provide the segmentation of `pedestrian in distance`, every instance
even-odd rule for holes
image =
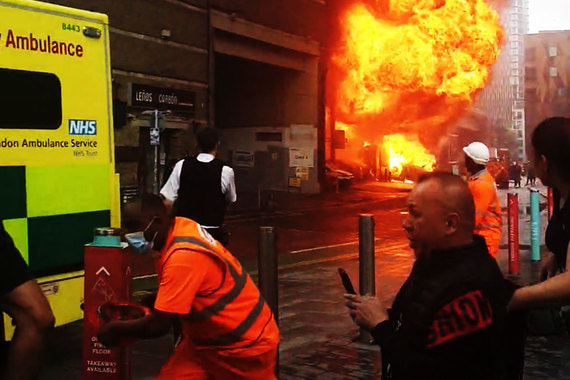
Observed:
[[[570,219],[570,203],[568,199],[570,195],[570,118],[554,117],[545,120],[538,125],[533,132],[531,141],[532,145],[532,152],[531,156],[536,173],[543,184],[553,188],[554,207],[552,217],[548,224],[545,236],[545,242],[549,251],[541,264],[539,276],[542,281],[538,284],[518,289],[514,294],[508,307],[514,310],[554,306],[570,304],[570,274],[567,270],[569,265]]]
[[[158,380],[211,379],[262,380],[275,379],[275,368],[279,333],[273,314],[250,277],[236,258],[195,221],[187,218],[170,216],[161,198],[152,194],[145,194],[141,199],[128,205],[124,215],[125,227],[139,232],[125,235],[128,243],[137,252],[154,254],[158,259],[159,286],[154,308],[149,314],[139,319],[127,321],[113,321],[103,325],[98,334],[99,341],[107,346],[116,346],[126,339],[158,337],[167,333],[176,319],[182,327],[182,334],[173,353],[158,375]]]
[[[41,289],[34,279],[9,234],[5,231],[3,223],[0,219],[0,259],[2,263],[0,271],[0,311],[10,315],[15,326],[15,330],[11,343],[0,341],[0,379],[7,380],[26,380],[35,379],[39,376],[43,362],[48,335],[54,326],[55,320],[49,304]]]
[[[489,151],[486,145],[480,142],[474,142],[463,148],[465,155],[465,165],[469,175],[468,184],[472,194],[475,205],[476,216],[475,217],[475,234],[481,235],[485,239],[490,254],[494,257],[498,254],[502,231],[502,214],[495,181],[492,175],[488,172],[487,167],[490,158]]]
[[[521,187],[520,186],[521,178],[520,178],[522,169],[521,171],[517,162],[514,162],[510,165],[509,170],[509,176],[511,181],[513,181],[513,188]]]
[[[403,380],[432,379],[446,380],[469,379],[505,379],[506,365],[502,355],[503,331],[507,302],[513,290],[508,287],[496,262],[489,254],[483,238],[473,234],[475,223],[475,207],[469,187],[461,178],[449,173],[432,173],[420,178],[410,194],[408,202],[409,214],[403,225],[416,258],[410,275],[399,291],[389,311],[378,298],[353,295],[345,295],[350,314],[357,324],[370,332],[382,351],[382,367],[383,379]]]
[[[165,199],[167,206],[173,206],[175,215],[191,219],[204,227],[217,240],[226,245],[230,237],[223,225],[227,206],[237,200],[233,169],[216,158],[219,145],[219,138],[215,128],[207,127],[197,131],[196,137],[200,154],[195,157],[188,157],[177,162],[169,178],[160,191],[161,196]]]
[[[532,163],[528,163],[527,166],[526,175],[527,173],[527,180],[525,186],[535,186],[536,180],[536,173],[534,167]]]

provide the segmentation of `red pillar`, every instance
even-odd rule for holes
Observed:
[[[548,218],[550,221],[553,211],[553,189],[550,187],[548,187],[547,192],[547,202]]]
[[[84,313],[83,370],[83,380],[127,380],[131,379],[130,366],[130,349],[126,347],[108,348],[99,343],[96,336],[100,326],[100,321],[97,313],[98,307],[107,302],[121,303],[129,302],[131,297],[132,263],[131,250],[119,247],[90,246],[85,247]]]
[[[515,193],[509,193],[508,196],[508,274],[519,274],[519,244],[518,201],[518,195]]]

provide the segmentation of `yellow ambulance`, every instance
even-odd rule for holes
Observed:
[[[0,217],[52,305],[58,326],[82,318],[83,274],[83,246],[92,240],[95,227],[120,226],[118,176],[115,172],[112,118],[112,98],[108,19],[106,15],[28,0],[0,0]],[[9,331],[10,321],[5,317],[4,325]]]

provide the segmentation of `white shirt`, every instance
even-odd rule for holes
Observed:
[[[159,193],[167,199],[173,202],[177,199],[180,185],[180,177],[184,159],[177,162],[168,180]],[[228,203],[234,203],[237,199],[234,178],[234,173],[233,169],[225,165],[222,167],[221,180],[221,189]],[[215,159],[213,155],[206,153],[202,153],[198,155],[196,159],[200,162],[208,163]]]

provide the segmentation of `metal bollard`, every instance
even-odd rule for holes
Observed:
[[[359,286],[360,294],[374,296],[375,294],[375,257],[374,234],[374,228],[375,224],[373,215],[369,214],[360,214],[359,221]],[[367,331],[360,329],[359,341],[365,343],[371,343],[371,336]]]
[[[547,204],[548,220],[550,220],[552,216],[553,212],[553,189],[550,187],[548,187],[547,192]]]
[[[273,313],[276,323],[279,324],[278,297],[278,263],[276,245],[276,227],[262,226],[259,229],[258,264],[258,268],[259,288],[262,294]],[[277,352],[275,371],[276,378],[279,378],[279,352]]]
[[[259,288],[264,298],[274,314],[277,324],[278,322],[278,267],[276,247],[276,231],[275,227],[262,226],[259,229],[258,271],[259,275]]]
[[[540,221],[539,198],[539,193],[538,189],[531,189],[530,198],[531,220],[530,227],[531,237],[530,235],[531,247],[531,261],[540,261],[540,240],[541,234]]]
[[[375,224],[373,215],[369,214],[360,214],[359,221],[359,275],[360,295],[375,295],[375,271],[374,240],[374,228]]]
[[[518,194],[514,193],[509,193],[508,196],[508,263],[508,274],[513,275],[519,275],[519,243],[518,206]]]

